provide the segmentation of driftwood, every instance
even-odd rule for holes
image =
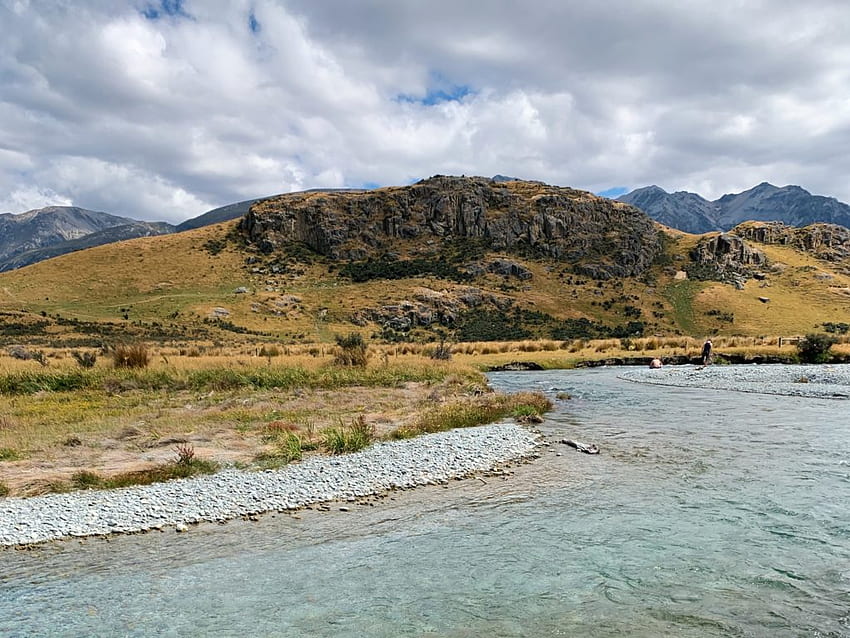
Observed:
[[[599,454],[599,450],[598,446],[592,443],[584,443],[576,441],[569,439],[565,439],[560,442],[574,448],[578,451],[588,454]]]

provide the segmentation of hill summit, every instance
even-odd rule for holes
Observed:
[[[647,269],[659,250],[658,231],[650,218],[632,206],[592,195],[588,192],[531,181],[501,181],[480,177],[454,177],[437,175],[408,186],[359,191],[296,193],[278,196],[254,204],[239,225],[247,240],[267,254],[299,242],[320,254],[335,260],[350,261],[418,255],[437,255],[455,240],[475,240],[493,251],[574,262],[578,271],[599,279],[635,276]]]

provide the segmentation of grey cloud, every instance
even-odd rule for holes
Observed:
[[[845,153],[850,121],[850,40],[846,32],[850,9],[840,2],[670,2],[651,0],[606,2],[493,0],[487,3],[322,0],[184,1],[186,15],[147,20],[135,6],[99,0],[73,2],[0,2],[0,19],[9,35],[0,42],[0,208],[53,199],[142,218],[178,221],[232,201],[308,187],[403,183],[436,173],[510,174],[593,190],[657,183],[669,189],[689,188],[711,197],[763,181],[798,183],[812,191],[850,200]],[[470,87],[463,99],[430,105],[407,100],[458,87]],[[260,29],[250,30],[252,14]]]

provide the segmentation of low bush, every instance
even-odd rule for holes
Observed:
[[[0,449],[0,461],[14,461],[20,459],[20,454],[15,450],[11,448],[5,447]]]
[[[799,340],[796,345],[801,361],[808,363],[822,363],[827,362],[831,359],[830,350],[837,340],[834,336],[825,334],[818,334],[812,333]]]
[[[439,345],[434,348],[430,354],[430,358],[433,360],[451,360],[452,354],[451,346],[447,344],[442,340]]]
[[[0,497],[7,497],[11,492],[10,488],[4,483],[0,481]]]

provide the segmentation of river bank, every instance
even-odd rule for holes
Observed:
[[[815,398],[850,399],[850,365],[754,365],[744,366],[692,366],[668,366],[658,369],[645,368],[624,370],[618,377],[631,381],[648,384],[709,389]]]
[[[157,529],[186,530],[188,525],[206,522],[218,522],[275,511],[292,511],[309,506],[334,501],[353,502],[390,491],[449,481],[495,470],[504,465],[532,456],[538,443],[536,434],[516,424],[502,424],[460,429],[399,441],[377,443],[361,452],[333,457],[314,457],[278,470],[255,472],[230,469],[213,475],[121,489],[89,491],[0,500],[0,546],[19,546],[66,538],[142,532]]]

